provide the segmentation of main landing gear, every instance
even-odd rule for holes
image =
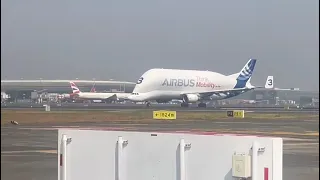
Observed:
[[[149,102],[145,102],[146,106],[146,107],[150,107],[151,105],[151,103]]]

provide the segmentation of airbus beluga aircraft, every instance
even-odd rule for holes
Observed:
[[[206,107],[206,101],[224,99],[236,96],[253,89],[256,88],[249,83],[256,63],[256,59],[250,59],[242,69],[240,72],[230,75],[224,75],[216,72],[208,71],[191,70],[169,69],[151,69],[147,71],[141,76],[137,82],[132,94],[127,98],[134,102],[146,102],[147,106],[150,106],[150,101],[165,102],[174,99],[182,100],[181,107],[188,107],[190,103],[200,102],[197,107]]]

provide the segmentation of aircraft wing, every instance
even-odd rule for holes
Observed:
[[[110,96],[106,98],[104,99],[106,100],[117,100],[118,99],[116,94],[114,94]]]
[[[220,96],[221,94],[230,95],[237,95],[241,93],[242,93],[255,89],[255,87],[248,88],[246,87],[244,88],[227,89],[220,90],[216,90],[207,92],[196,92],[192,93],[188,92],[189,93],[182,93],[185,94],[197,94],[201,96],[202,97],[206,97],[214,95]]]

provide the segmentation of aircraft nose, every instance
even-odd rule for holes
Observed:
[[[137,101],[137,99],[136,95],[131,95],[127,97],[129,98],[128,99],[132,101]]]

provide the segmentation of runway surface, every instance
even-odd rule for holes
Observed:
[[[217,133],[234,133],[257,134],[269,136],[279,136],[284,138],[284,165],[283,174],[284,180],[299,180],[303,179],[314,180],[319,179],[319,121],[306,119],[296,120],[283,120],[251,119],[237,120],[228,119],[221,121],[217,120],[211,121],[206,120],[186,121],[182,120],[168,121],[164,121],[154,120],[136,123],[131,121],[118,121],[98,123],[91,122],[75,123],[63,123],[52,126],[44,124],[21,126],[5,126],[1,127],[1,173],[1,179],[8,180],[44,180],[57,180],[58,157],[56,153],[57,147],[57,128],[76,128],[108,130],[108,129],[119,130],[152,131],[190,131],[201,132],[205,131]]]

